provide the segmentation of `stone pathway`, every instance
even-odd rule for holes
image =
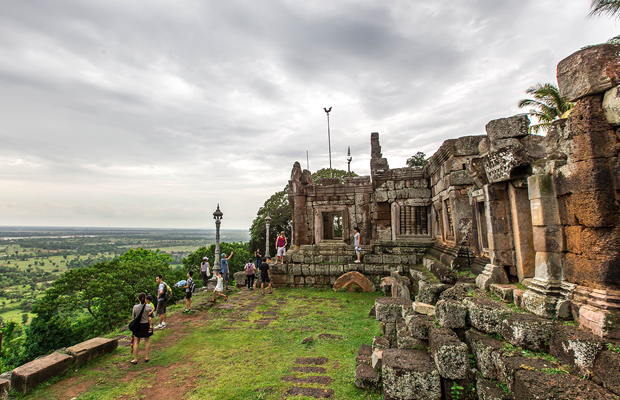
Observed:
[[[328,363],[329,359],[325,357],[307,357],[295,359],[295,364],[300,365],[306,365],[303,367],[293,367],[292,370],[307,375],[305,376],[285,376],[280,379],[296,384],[309,384],[326,386],[332,383],[332,378],[325,375],[327,371],[325,367],[319,367],[316,365],[324,365]],[[286,390],[286,396],[293,397],[301,395],[316,398],[331,398],[334,394],[334,390],[327,387],[316,387],[296,386]],[[311,373],[319,373],[323,375],[312,375],[308,376]]]

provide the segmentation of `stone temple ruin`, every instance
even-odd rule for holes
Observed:
[[[590,394],[583,398],[607,398],[610,390],[620,396],[620,354],[604,349],[620,337],[620,99],[620,45],[606,44],[584,48],[559,63],[557,75],[561,96],[577,104],[568,118],[555,121],[545,137],[528,134],[529,117],[520,115],[488,122],[485,135],[446,140],[425,167],[390,168],[382,154],[378,133],[371,133],[371,176],[311,181],[311,173],[294,163],[288,191],[292,211],[293,245],[284,266],[273,266],[273,283],[284,285],[332,285],[341,275],[355,270],[386,289],[405,287],[405,297],[377,299],[376,316],[382,324],[384,337],[357,358],[371,370],[356,376],[361,385],[373,386],[379,381],[372,367],[381,372],[385,399],[449,398],[454,382],[471,383],[467,355],[471,351],[481,377],[475,384],[488,395],[504,383],[514,398],[574,398],[575,390],[547,397],[552,387],[569,384]],[[557,366],[538,366],[546,361],[511,360],[499,339],[484,334],[498,334],[506,343],[533,351],[550,352],[559,362],[572,365],[571,373],[538,377],[539,371]],[[364,238],[362,264],[354,263],[353,228],[358,226]],[[573,382],[574,374],[594,378],[590,380]]]

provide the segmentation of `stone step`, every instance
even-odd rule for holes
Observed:
[[[427,350],[393,349],[387,349],[383,351],[382,372],[384,399],[400,400],[417,399],[439,400],[442,396],[441,383],[440,376]]]
[[[73,362],[73,357],[69,355],[60,353],[52,353],[52,354],[32,361],[14,369],[11,378],[11,386],[14,390],[24,392],[33,388],[40,383],[62,374],[70,367]]]

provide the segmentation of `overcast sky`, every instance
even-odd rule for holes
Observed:
[[[334,107],[330,116],[333,167],[346,169],[346,146],[351,146],[354,172],[369,175],[370,132],[379,131],[384,155],[392,168],[404,166],[407,158],[419,150],[431,155],[445,139],[483,133],[487,121],[524,112],[515,106],[527,87],[539,82],[554,82],[557,62],[584,46],[600,43],[620,33],[618,24],[608,17],[588,18],[590,0],[513,0],[423,1],[407,0],[305,1],[111,0],[99,1],[1,0],[0,9],[0,225],[214,228],[212,214],[219,202],[224,215],[223,227],[247,229],[266,198],[286,185],[295,160],[306,166],[306,150],[312,172],[328,166],[327,120],[323,107]]]

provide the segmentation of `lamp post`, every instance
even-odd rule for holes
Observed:
[[[265,232],[266,240],[266,247],[265,256],[268,260],[270,258],[270,254],[269,249],[270,249],[269,242],[269,233],[271,218],[270,216],[266,216],[265,218],[266,228],[266,234]]]
[[[220,242],[220,230],[221,220],[223,216],[223,212],[220,209],[218,203],[216,211],[213,214],[215,220],[216,228],[216,234],[215,241],[216,239],[215,248],[215,258],[213,266],[214,277],[221,272],[220,261],[220,250],[219,246]]]
[[[331,149],[330,132],[329,113],[331,112],[332,108],[333,107],[329,107],[329,110],[328,108],[324,108],[325,113],[326,111],[327,116],[328,136],[328,142],[329,156],[330,174],[330,178],[333,178],[333,174],[331,158]]]
[[[347,160],[348,164],[348,175],[349,179],[351,177],[350,164],[352,160],[350,148],[350,146],[348,146]]]

